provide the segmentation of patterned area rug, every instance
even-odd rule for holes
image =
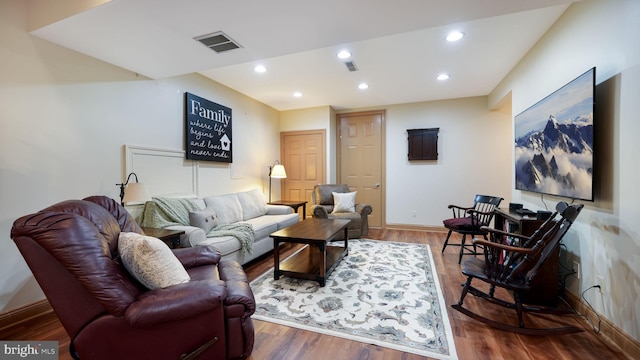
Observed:
[[[258,306],[253,318],[362,342],[438,359],[457,359],[452,333],[443,298],[433,262],[431,251],[427,245],[359,239],[349,240],[349,255],[344,258],[327,280],[326,287],[321,287],[314,281],[293,279],[282,275],[278,281],[274,280],[272,270],[250,283]],[[343,242],[336,243],[342,246]]]

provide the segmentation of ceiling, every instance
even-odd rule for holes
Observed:
[[[192,73],[199,73],[278,110],[326,106],[342,109],[371,107],[402,103],[488,95],[574,0],[322,0],[237,0],[233,1],[191,0],[113,0],[35,30],[31,34],[150,78],[157,79]],[[192,38],[221,30],[243,47],[218,54]],[[348,49],[358,70],[351,73],[336,55],[341,49]],[[445,36],[452,29],[466,34],[459,42],[446,42]],[[439,73],[448,73],[452,76],[446,82],[435,79]],[[266,73],[257,73],[252,69],[259,64],[266,67]],[[365,81],[370,87],[364,91],[357,87]],[[302,97],[293,97],[294,92],[302,92]]]

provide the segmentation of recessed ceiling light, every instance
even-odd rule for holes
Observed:
[[[446,80],[450,78],[450,75],[445,73],[443,73],[437,76],[438,81],[439,80],[442,81]]]
[[[458,31],[455,31],[451,32],[447,35],[446,40],[452,42],[457,41],[463,38],[464,37],[464,33]]]
[[[358,88],[363,90],[368,88],[369,87],[368,84],[364,83],[362,83],[358,85]]]
[[[295,97],[302,97],[302,93],[300,92],[294,92],[293,95]]]
[[[350,52],[346,50],[342,50],[336,55],[341,59],[347,59],[351,57],[351,53]]]
[[[255,72],[262,73],[266,72],[266,68],[262,65],[257,65],[254,69]]]

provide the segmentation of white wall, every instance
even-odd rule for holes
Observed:
[[[475,194],[499,195],[505,198],[504,204],[509,204],[511,193],[511,161],[512,137],[510,108],[506,107],[498,111],[487,111],[487,97],[467,98],[386,106],[374,109],[386,111],[386,223],[392,225],[409,225],[433,227],[441,227],[443,219],[451,215],[447,208],[449,204],[471,205]],[[327,130],[327,158],[335,161],[335,115],[323,107],[281,112],[281,131],[307,130],[321,128]],[[435,161],[407,161],[407,129],[439,127],[439,159]],[[341,112],[367,111],[373,108],[341,110]],[[335,170],[327,175],[328,181],[335,181]]]
[[[513,115],[517,114],[593,66],[597,73],[595,126],[596,132],[595,188],[596,198],[593,203],[585,202],[585,209],[565,239],[569,255],[568,262],[575,258],[581,263],[582,275],[580,280],[570,277],[567,285],[571,292],[579,296],[592,285],[600,284],[604,289],[601,296],[596,289],[588,291],[585,296],[595,309],[636,340],[640,340],[640,221],[640,163],[637,158],[640,153],[640,120],[640,45],[640,2],[636,0],[586,0],[572,4],[561,18],[491,94],[490,101],[494,104],[511,91]],[[539,195],[513,190],[513,200],[533,209],[544,208]],[[565,199],[549,197],[546,202],[551,205]]]
[[[218,194],[258,187],[266,189],[268,164],[279,156],[279,113],[273,109],[198,75],[190,75],[154,81],[140,77],[135,74],[63,48],[27,34],[27,2],[19,0],[3,0],[0,4],[0,302],[0,312],[8,311],[44,298],[9,235],[13,221],[20,216],[37,211],[58,201],[100,194],[118,198],[119,190],[115,185],[124,179],[124,144],[184,150],[184,91],[190,92],[231,108],[233,112],[233,165],[200,162],[198,183],[202,194]]]
[[[451,216],[448,204],[472,206],[474,194],[496,195],[504,198],[503,206],[510,201],[511,186],[509,165],[512,143],[510,108],[492,112],[487,110],[487,97],[473,97],[440,101],[395,105],[387,107],[386,139],[387,143],[386,160],[387,183],[386,220],[388,224],[404,224],[424,226],[442,226],[442,220]],[[438,161],[408,161],[407,155],[408,151],[407,129],[438,128]]]

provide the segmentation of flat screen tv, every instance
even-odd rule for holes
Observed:
[[[515,173],[516,189],[582,200],[593,201],[594,126],[595,90],[595,66],[557,90],[515,117]]]

